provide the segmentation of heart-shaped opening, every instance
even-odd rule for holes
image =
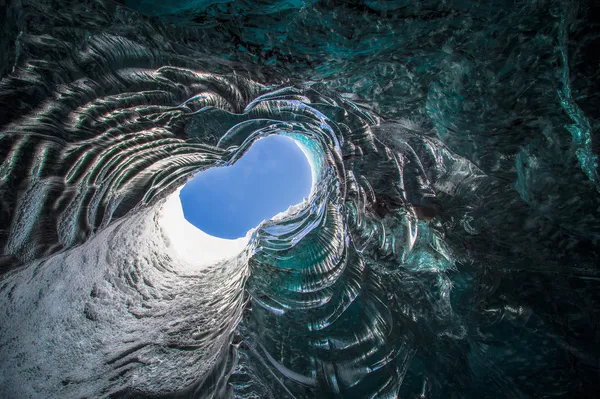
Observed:
[[[225,239],[236,239],[246,236],[248,231],[258,226],[262,221],[267,220],[297,204],[301,203],[310,195],[312,184],[311,166],[307,157],[297,142],[285,136],[272,135],[255,141],[247,152],[231,166],[210,169],[197,173],[182,189],[179,195],[185,219],[190,223],[208,235]]]

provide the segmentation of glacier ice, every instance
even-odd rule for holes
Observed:
[[[554,0],[209,1],[7,0],[0,13],[0,341],[0,397],[73,397],[400,398],[593,397],[597,391],[598,365],[600,197],[598,163],[600,21],[597,2]],[[314,188],[308,200],[265,222],[224,250],[187,230],[176,200],[180,189],[195,171],[236,162],[257,139],[283,133],[299,142],[312,161]]]

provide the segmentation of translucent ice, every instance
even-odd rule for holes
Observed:
[[[401,398],[595,397],[598,365],[600,197],[598,189],[599,63],[597,2],[476,0],[418,1],[95,1],[8,0],[0,13],[0,384],[0,397],[78,397]],[[234,164],[256,140],[275,134],[294,138],[310,158],[314,184],[309,199],[266,221],[224,250],[189,231],[176,201],[180,189],[199,170]]]

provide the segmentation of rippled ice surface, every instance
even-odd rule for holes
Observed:
[[[598,167],[600,29],[597,2],[560,0],[332,1],[198,1],[8,0],[2,3],[0,15],[0,392],[2,398],[55,397],[417,398],[595,397],[600,366],[599,301],[600,177]],[[170,205],[185,181],[202,169],[235,163],[258,138],[281,133],[298,141],[312,157],[314,189],[309,200],[254,229],[231,256],[206,263],[201,246],[181,246]]]

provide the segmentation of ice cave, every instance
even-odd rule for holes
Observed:
[[[0,398],[477,398],[593,398],[600,390],[600,1],[586,0],[2,0],[0,8]],[[310,170],[300,178],[272,163],[269,157],[291,158],[278,150],[251,155],[269,140],[291,141]],[[244,167],[245,159],[255,159],[252,173],[277,172],[281,181],[272,192],[252,180],[227,180],[223,173]],[[272,212],[257,213],[263,204],[298,190],[299,196]],[[213,217],[212,224],[195,228],[191,208]],[[230,235],[217,237],[226,217],[241,229]],[[206,177],[190,208],[184,202],[201,175]],[[233,198],[233,191],[247,208],[231,208],[218,198]],[[224,194],[209,202],[208,193],[220,183]]]

